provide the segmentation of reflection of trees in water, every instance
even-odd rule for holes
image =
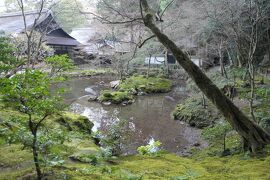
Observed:
[[[120,121],[120,119],[118,117],[119,111],[116,109],[112,109],[112,111],[108,111],[104,110],[102,106],[101,106],[99,110],[101,111],[98,113],[102,114],[102,116],[99,120],[100,122],[100,126],[99,130],[104,131],[105,131],[110,127],[116,123]]]

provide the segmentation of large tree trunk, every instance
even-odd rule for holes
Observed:
[[[147,0],[140,0],[142,8],[145,14],[143,18],[145,26],[149,28],[156,36],[160,42],[172,52],[178,62],[195,82],[200,89],[207,97],[222,113],[232,126],[243,138],[246,143],[247,141],[248,149],[255,153],[258,150],[262,149],[265,145],[270,143],[270,135],[257,125],[253,122],[238,109],[220,90],[200,69],[198,66],[196,66],[182,50],[176,46],[176,44],[160,31],[157,27],[153,22],[153,17],[151,14],[150,8],[148,5]]]

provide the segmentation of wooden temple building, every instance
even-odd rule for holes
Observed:
[[[53,13],[49,10],[45,9],[40,13],[37,11],[29,11],[25,12],[26,28],[28,30],[34,28],[34,30],[44,34],[44,40],[46,44],[54,49],[54,54],[68,54],[73,60],[73,54],[74,50],[80,43],[76,39],[72,37],[63,29],[61,27],[54,18]],[[0,15],[0,31],[4,32],[7,35],[11,34],[11,35],[23,33],[25,30],[25,25],[23,19],[22,12],[16,12],[14,13],[9,13]]]

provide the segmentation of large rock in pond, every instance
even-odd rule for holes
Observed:
[[[97,92],[95,90],[94,91],[92,87],[86,87],[88,88],[84,88],[86,89],[84,90],[92,95],[97,95]]]
[[[99,96],[93,95],[89,95],[89,99],[88,100],[89,102],[93,101],[97,101],[98,97]]]
[[[116,89],[120,84],[120,80],[115,80],[117,81],[111,81],[110,83],[110,87]]]

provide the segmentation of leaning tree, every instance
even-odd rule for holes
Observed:
[[[174,42],[157,27],[153,20],[153,12],[148,4],[147,0],[140,0],[140,5],[141,15],[145,26],[150,29],[152,33],[156,36],[159,41],[172,52],[175,57],[177,61],[185,70],[194,81],[200,89],[208,98],[220,111],[232,126],[242,137],[244,141],[244,146],[246,150],[248,149],[254,153],[261,149],[266,145],[270,143],[270,135],[267,133],[260,127],[249,119],[230,99],[226,97],[214,83],[203,73],[199,67],[192,62],[188,55],[181,50]]]
[[[166,9],[173,4],[174,0],[169,1],[165,0],[167,4],[162,12],[155,13],[154,7],[156,7],[156,1],[139,0],[139,1],[134,0],[125,1],[126,5],[128,4],[134,8],[134,6],[140,6],[136,10],[137,13],[132,17],[125,15],[125,11],[117,11],[119,9],[109,8],[122,18],[122,20],[112,21],[110,20],[109,16],[102,17],[98,15],[98,18],[105,23],[118,24],[130,23],[132,21],[147,27],[146,31],[150,31],[152,34],[150,37],[140,43],[140,48],[147,41],[153,38],[157,38],[166,48],[172,52],[178,62],[194,81],[199,88],[208,98],[220,111],[228,121],[231,125],[239,134],[243,138],[244,142],[244,146],[245,150],[249,150],[254,153],[261,149],[266,145],[270,143],[270,135],[255,123],[248,118],[231,100],[224,95],[221,91],[201,70],[198,66],[194,64],[186,53],[182,49],[177,46],[175,42],[170,39],[165,33],[168,33],[162,28],[158,28],[163,26],[160,24],[163,23],[164,18],[162,17]],[[114,3],[112,1],[102,0],[100,1],[105,2],[105,5],[113,7]],[[157,16],[161,16],[158,19]]]

